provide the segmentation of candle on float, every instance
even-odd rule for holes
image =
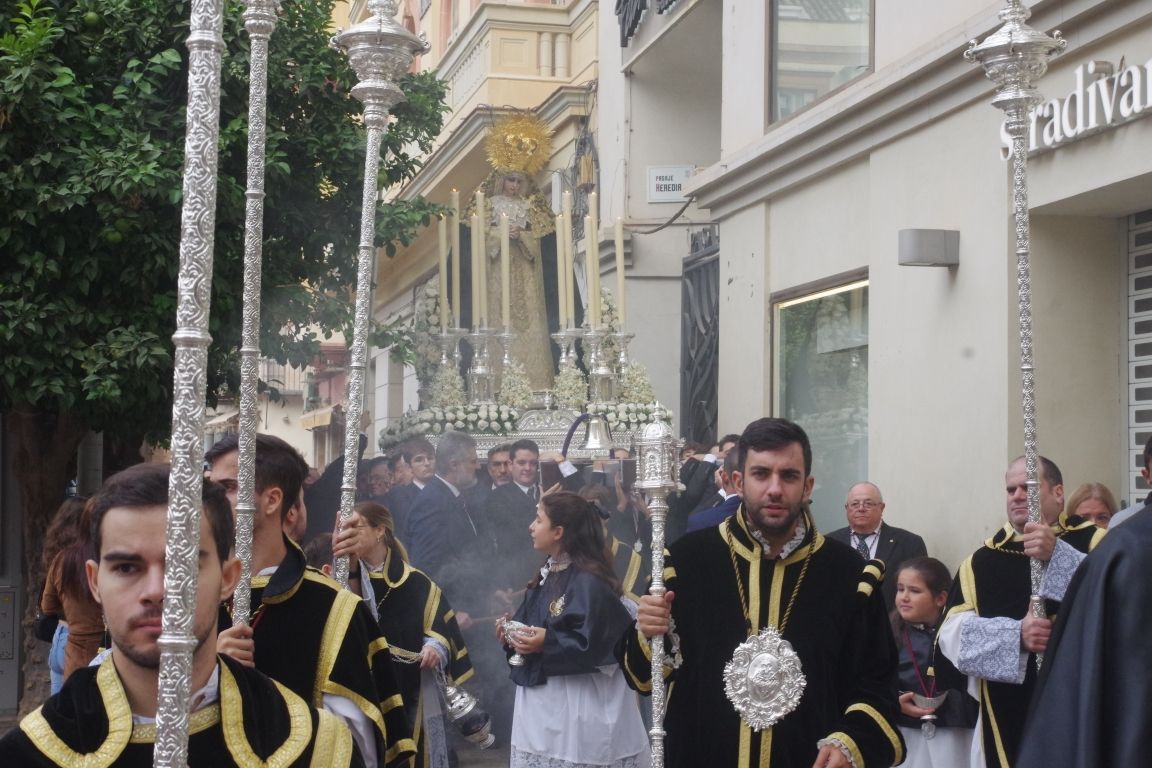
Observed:
[[[471,264],[472,268],[471,281],[472,324],[477,330],[480,326],[480,272],[482,256],[479,240],[479,231],[478,216],[474,213],[470,218],[471,232]]]
[[[599,243],[598,198],[594,191],[588,194],[588,209],[591,220],[591,224],[586,233],[592,258],[593,272],[593,282],[592,295],[594,303],[594,310],[595,328],[601,324],[601,314],[602,306],[600,278]]]
[[[448,322],[449,312],[447,282],[448,268],[448,252],[447,223],[445,217],[441,215],[438,222],[439,248],[439,269],[440,289],[439,302],[441,333],[446,333]]]
[[[615,224],[614,238],[617,276],[617,312],[618,326],[620,331],[624,330],[626,311],[625,282],[625,269],[623,227],[623,218],[617,217]]]
[[[460,282],[461,271],[460,260],[460,199],[458,190],[452,188],[450,201],[453,210],[449,220],[451,256],[451,282],[452,286],[451,299],[451,308],[454,328],[460,328],[460,299],[461,295]]]
[[[566,277],[565,268],[567,261],[565,250],[566,241],[564,232],[565,226],[565,218],[563,213],[555,216],[556,265],[557,275],[557,300],[558,324],[561,329],[566,328],[567,318]]]
[[[592,235],[593,219],[590,215],[586,215],[584,220],[586,240],[585,254],[587,295],[587,316],[589,327],[594,329],[598,327],[600,322],[600,304],[598,292],[598,259],[595,243],[596,238]]]
[[[479,220],[478,240],[479,244],[479,291],[480,295],[479,304],[480,309],[479,314],[481,325],[487,328],[489,319],[488,304],[488,284],[487,269],[488,265],[487,254],[487,233],[488,221],[485,201],[486,197],[484,191],[477,191],[475,198],[477,215]]]
[[[501,266],[501,315],[502,325],[505,330],[510,330],[510,279],[510,239],[509,220],[506,213],[501,213],[499,223],[499,231]]]
[[[575,323],[574,302],[574,243],[572,237],[573,207],[573,199],[570,191],[564,191],[562,197],[562,209],[565,225],[563,235],[566,261],[564,265],[565,275],[565,293],[566,315],[570,323]]]

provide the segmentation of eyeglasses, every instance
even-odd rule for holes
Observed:
[[[870,500],[856,500],[846,504],[846,508],[851,509],[860,509],[871,510],[876,508],[881,505],[877,502]]]

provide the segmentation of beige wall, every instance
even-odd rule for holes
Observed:
[[[769,304],[770,278],[766,248],[769,237],[769,211],[767,203],[744,209],[721,223],[720,282],[719,400],[718,427],[719,433],[738,432],[751,420],[770,412],[770,370]]]

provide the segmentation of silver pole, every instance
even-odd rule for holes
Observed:
[[[241,348],[240,412],[236,518],[236,554],[243,570],[233,598],[233,625],[248,625],[251,609],[251,562],[255,509],[255,462],[258,409],[259,344],[266,142],[268,59],[269,38],[275,29],[280,0],[247,0],[243,16],[250,39],[250,76],[243,307],[243,322]],[[295,503],[285,499],[284,504]]]
[[[388,122],[390,109],[405,98],[396,82],[408,69],[415,55],[428,50],[426,44],[395,21],[396,8],[394,0],[368,0],[369,17],[346,31],[339,31],[333,39],[333,45],[346,53],[359,81],[350,92],[364,103],[363,121],[367,129],[367,146],[362,202],[361,234],[359,243],[355,310],[348,382],[348,401],[346,410],[344,461],[339,523],[343,525],[351,515],[355,497],[358,462],[359,427],[363,404],[375,231],[375,223],[381,144]],[[335,578],[345,587],[350,563],[346,555],[335,561]]]
[[[161,652],[154,766],[166,768],[182,768],[186,765],[192,652],[197,642],[191,631],[196,602],[203,467],[203,433],[207,359],[216,206],[223,9],[222,0],[193,0],[190,17],[188,95],[177,312],[176,317],[172,430],[172,452],[166,546],[165,595],[159,648]]]
[[[635,440],[638,474],[635,488],[646,492],[652,528],[652,554],[650,595],[662,598],[667,590],[663,580],[664,563],[665,529],[668,509],[667,494],[679,487],[677,458],[679,443],[665,419],[666,413],[658,403],[652,420]],[[663,635],[651,639],[652,726],[650,733],[652,768],[663,768],[665,731],[663,725],[666,703],[666,692],[663,672],[665,653]]]
[[[992,104],[1006,113],[1005,125],[1012,142],[1013,209],[1017,263],[1018,315],[1022,385],[1022,398],[1029,518],[1030,522],[1040,522],[1039,471],[1035,402],[1035,373],[1033,360],[1030,270],[1030,224],[1027,191],[1027,169],[1028,135],[1032,110],[1042,102],[1043,98],[1033,83],[1046,73],[1050,59],[1065,49],[1066,43],[1057,32],[1051,37],[1026,25],[1031,12],[1020,0],[1008,0],[1006,8],[998,14],[1004,25],[982,43],[972,40],[964,58],[980,65],[997,87]],[[1046,563],[1036,558],[1030,558],[1031,597],[1030,605],[1033,616],[1044,617],[1044,605],[1039,593]],[[1037,654],[1037,666],[1042,665],[1043,654]]]

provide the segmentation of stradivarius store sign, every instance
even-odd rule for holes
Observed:
[[[1122,57],[1118,65],[1105,61],[1095,60],[1080,64],[1075,70],[1075,86],[1065,97],[1048,99],[1032,111],[1028,143],[1029,154],[1047,151],[1119,126],[1152,113],[1152,58],[1142,65],[1127,65]],[[1010,157],[1011,139],[1005,126],[1001,125],[1001,138],[1004,146],[1000,153],[1003,159]]]

